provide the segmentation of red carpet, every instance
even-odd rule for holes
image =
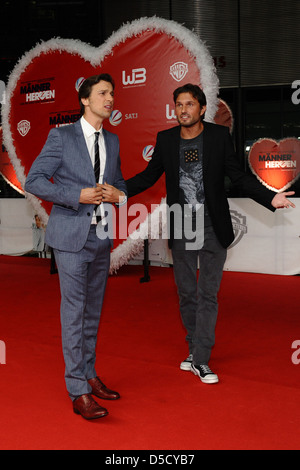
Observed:
[[[299,449],[300,395],[300,366],[292,363],[292,342],[300,339],[299,318],[299,300],[300,278],[225,272],[220,294],[220,311],[217,329],[217,341],[210,366],[221,376],[219,385],[203,385],[192,373],[180,371],[179,364],[188,353],[180,320],[172,270],[168,268],[150,268],[151,283],[140,284],[139,280],[143,273],[142,266],[129,266],[120,270],[117,276],[110,276],[100,329],[98,352],[98,372],[108,386],[119,391],[123,399],[113,403],[105,402],[110,414],[102,420],[88,422],[73,413],[64,385],[64,367],[61,350],[59,314],[60,295],[57,275],[50,275],[49,260],[0,256],[1,294],[0,339],[6,344],[6,364],[0,364],[0,448],[21,450],[40,449],[170,450],[231,449]]]

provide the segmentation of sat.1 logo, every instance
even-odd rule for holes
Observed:
[[[114,110],[111,114],[109,121],[112,126],[118,126],[122,121],[122,113],[118,110]]]
[[[81,77],[77,79],[75,84],[75,88],[77,92],[78,92],[81,86],[85,80],[85,78],[83,77]]]
[[[152,155],[154,150],[154,146],[152,145],[147,145],[143,150],[143,157],[146,162],[148,162],[152,159]]]

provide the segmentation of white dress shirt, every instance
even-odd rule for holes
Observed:
[[[103,178],[105,169],[106,161],[106,151],[104,138],[102,128],[98,131],[90,124],[89,124],[82,115],[81,120],[81,124],[84,136],[93,167],[95,162],[95,150],[94,146],[95,142],[95,132],[99,132],[99,145],[100,167],[100,174],[98,183],[103,185]],[[103,206],[101,203],[97,210],[97,215],[103,216],[102,222],[104,226],[106,223],[104,219],[104,211]],[[92,224],[96,224],[96,213],[94,212],[92,220]]]

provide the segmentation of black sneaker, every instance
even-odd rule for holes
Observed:
[[[193,355],[191,354],[180,364],[180,369],[186,371],[191,371],[191,368],[193,360]]]
[[[217,375],[212,372],[208,365],[198,365],[192,364],[191,366],[191,370],[194,374],[198,376],[203,383],[210,384],[218,383],[219,379]]]

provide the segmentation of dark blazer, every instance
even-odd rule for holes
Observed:
[[[25,190],[44,200],[54,202],[47,226],[45,241],[49,246],[64,251],[77,252],[82,249],[86,242],[90,228],[94,208],[93,204],[79,204],[81,189],[89,187],[94,187],[96,183],[92,162],[87,148],[81,124],[79,119],[75,124],[52,129],[40,154],[34,162],[26,179]],[[119,142],[118,136],[103,129],[107,157],[104,176],[106,182],[127,194],[126,186],[120,169]],[[112,209],[111,204],[105,204],[105,209],[109,214]],[[53,182],[49,181],[53,178]]]
[[[206,202],[215,232],[222,246],[226,248],[234,241],[234,235],[224,183],[225,176],[229,177],[232,183],[238,187],[248,196],[272,211],[276,210],[270,205],[275,193],[264,187],[254,176],[247,174],[242,170],[235,152],[228,128],[220,125],[204,122],[203,139],[203,174],[205,197]],[[167,202],[169,206],[179,203],[179,167],[180,125],[158,133],[156,145],[151,160],[145,170],[126,181],[129,198],[149,188],[165,173],[166,180]],[[169,246],[172,246],[172,228],[171,226]]]

